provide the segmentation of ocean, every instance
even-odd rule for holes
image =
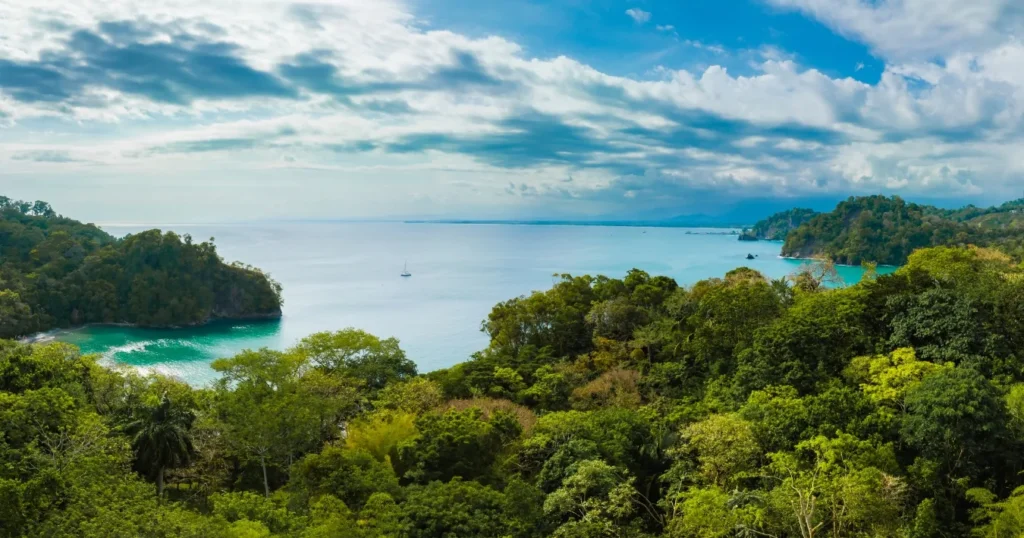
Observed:
[[[101,354],[105,362],[125,364],[177,377],[199,386],[216,378],[208,363],[247,348],[285,349],[313,332],[355,327],[382,337],[396,337],[421,372],[447,367],[466,360],[487,345],[487,336],[480,331],[481,324],[495,303],[552,286],[560,273],[623,276],[631,267],[672,277],[685,286],[708,277],[718,277],[736,267],[749,266],[773,278],[793,273],[803,262],[779,258],[780,242],[741,242],[721,229],[474,224],[304,222],[266,223],[227,225],[185,225],[161,228],[189,234],[197,241],[212,238],[225,261],[240,261],[262,268],[283,285],[284,306],[282,320],[269,322],[220,322],[199,328],[159,330],[98,326],[56,332],[53,338],[79,345],[84,352]],[[153,227],[102,226],[108,232],[119,237]],[[840,267],[840,274],[849,284],[859,280],[862,270],[855,267]],[[406,264],[412,277],[399,276]]]

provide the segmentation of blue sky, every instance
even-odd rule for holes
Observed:
[[[132,0],[41,1],[0,6],[0,194],[49,201],[63,213],[94,221],[164,223],[269,218],[658,218],[686,214],[756,213],[790,205],[824,206],[844,196],[879,192],[948,205],[996,203],[1022,194],[1024,125],[1024,8],[1012,0],[591,0],[470,2],[463,0],[251,0],[243,10],[228,0],[171,0],[157,4]]]
[[[548,2],[533,0],[507,0],[500,2],[467,2],[463,0],[423,0],[412,5],[425,13],[430,28],[451,30],[477,37],[500,35],[521,44],[529,54],[544,57],[566,55],[609,74],[649,79],[651,70],[661,67],[705,70],[709,65],[725,65],[734,73],[753,75],[758,70],[752,64],[771,51],[837,77],[851,77],[867,83],[877,83],[885,64],[862,43],[842,37],[815,19],[756,0],[620,1],[582,1]],[[634,15],[622,16],[628,10]]]

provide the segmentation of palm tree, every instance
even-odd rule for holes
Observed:
[[[195,452],[191,436],[191,430],[195,417],[192,412],[173,405],[170,399],[165,394],[157,406],[148,406],[141,409],[139,416],[124,428],[130,437],[137,468],[156,478],[158,497],[162,497],[164,488],[164,474],[167,469],[185,466],[190,463]]]

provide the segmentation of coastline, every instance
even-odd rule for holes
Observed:
[[[174,331],[178,330],[208,327],[221,322],[256,321],[275,321],[283,318],[283,314],[279,312],[270,314],[257,314],[246,316],[218,317],[211,317],[202,322],[176,325],[149,325],[126,322],[96,322],[81,324],[65,327],[54,328],[24,336],[15,339],[18,343],[29,344],[53,341],[56,335],[66,332],[71,332],[94,327],[102,327]]]
[[[780,259],[798,261],[818,261],[818,259],[813,257],[799,256],[785,256],[780,253],[776,258]],[[746,242],[763,242],[784,244],[785,240],[761,239],[749,239],[747,240],[740,240]],[[877,263],[875,267],[882,268],[898,268],[902,265],[886,264]],[[835,263],[833,264],[839,267],[845,267],[858,268],[863,266],[861,265],[845,264],[839,263]]]
[[[784,256],[780,254],[777,258],[786,260],[801,261],[809,261],[807,262],[819,261],[817,258],[807,257]],[[859,268],[863,266],[861,265],[843,264],[839,263],[834,263],[835,266],[842,267]],[[876,264],[876,267],[897,268],[901,267],[900,265],[884,264]]]
[[[592,227],[624,227],[647,228],[695,228],[723,230],[729,230],[728,234],[724,231],[721,235],[739,235],[746,225],[723,223],[673,222],[669,221],[560,221],[554,220],[548,221],[542,220],[538,221],[492,220],[403,220],[402,224],[443,224],[466,225],[497,225],[520,226],[569,226]]]

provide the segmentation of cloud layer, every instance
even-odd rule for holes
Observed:
[[[819,196],[882,191],[914,196],[997,199],[1017,195],[1024,159],[1020,152],[1024,103],[1024,45],[1015,38],[1024,14],[1008,0],[971,2],[904,0],[852,3],[841,0],[767,0],[775,8],[811,16],[843,36],[866,43],[887,65],[877,85],[831,76],[767,50],[743,77],[715,64],[697,71],[654,65],[641,77],[612,76],[566,56],[535,57],[511,40],[427,29],[407,6],[390,0],[313,2],[253,1],[242,10],[223,0],[161,2],[159,6],[124,0],[62,2],[0,5],[0,155],[12,185],[27,191],[32,181],[44,192],[55,178],[77,174],[84,178],[123,177],[130,187],[144,189],[147,181],[173,182],[181,174],[223,178],[223,171],[254,178],[288,177],[289,184],[326,187],[318,207],[274,209],[281,214],[461,214],[490,212],[564,214],[680,213],[703,207],[709,199]],[[673,33],[673,27],[659,22],[657,13],[631,8],[625,13],[646,32]],[[252,207],[281,200],[276,190],[250,189]]]

